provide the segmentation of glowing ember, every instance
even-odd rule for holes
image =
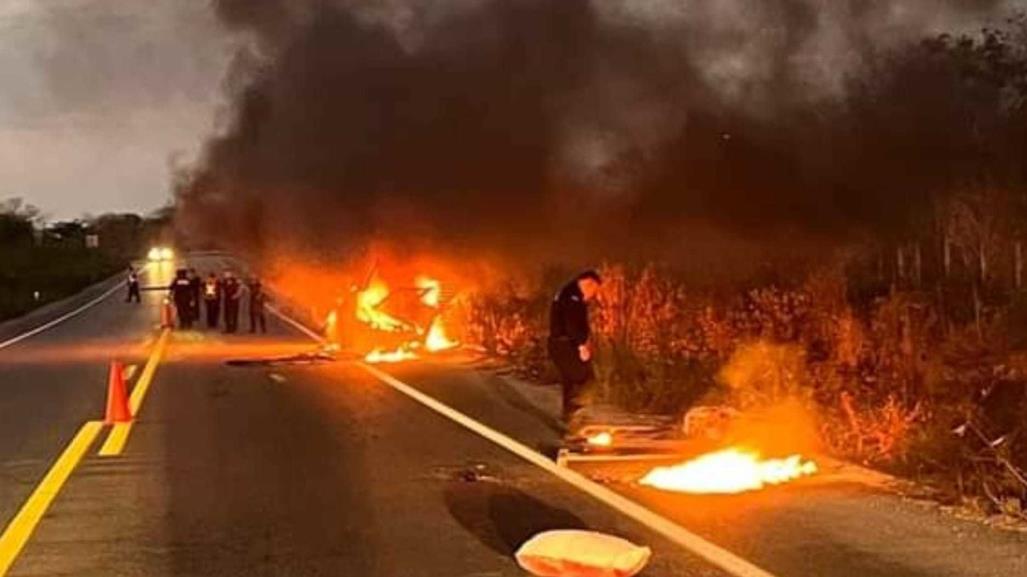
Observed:
[[[611,433],[604,431],[586,438],[586,442],[590,445],[602,447],[610,447],[613,443],[613,437]]]
[[[768,485],[776,485],[816,473],[818,468],[814,462],[802,459],[799,454],[782,459],[762,459],[758,453],[735,448],[731,448],[701,456],[693,460],[675,466],[655,468],[640,480],[641,484],[669,491],[708,494],[731,494],[762,489]]]

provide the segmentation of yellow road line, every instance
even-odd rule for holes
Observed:
[[[0,577],[6,574],[31,536],[35,528],[82,457],[92,444],[102,429],[103,423],[99,421],[91,421],[84,424],[28,499],[0,537]]]
[[[170,333],[170,329],[164,329],[156,343],[138,380],[133,389],[129,399],[130,410],[133,417],[133,422],[115,424],[98,452],[99,456],[104,457],[117,456],[121,454],[130,435],[134,420],[137,415],[149,388],[157,368],[162,358]]]
[[[113,425],[111,430],[97,454],[102,457],[107,457],[118,456],[122,453],[132,428],[133,422],[117,423]]]
[[[170,334],[170,329],[164,328],[136,384],[133,388],[129,401],[132,415],[136,415],[144,399],[156,370],[160,362],[167,344]]]

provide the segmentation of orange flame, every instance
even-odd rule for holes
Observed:
[[[384,311],[381,307],[390,296],[390,289],[385,282],[377,278],[373,279],[365,290],[358,292],[356,296],[356,318],[373,329],[389,332],[409,332],[415,334],[420,338],[403,344],[393,350],[388,350],[383,347],[377,347],[364,357],[368,363],[399,362],[420,358],[416,350],[422,347],[431,353],[454,348],[460,344],[447,336],[440,312],[442,301],[441,281],[422,275],[415,279],[415,286],[418,291],[420,303],[435,311],[428,323],[427,329],[418,323],[404,321]]]
[[[390,351],[381,348],[377,348],[369,353],[365,357],[365,361],[372,364],[381,363],[395,363],[417,359],[418,355],[405,347],[400,348]]]
[[[601,447],[610,447],[613,443],[613,435],[605,430],[587,438],[586,441],[589,445]]]
[[[381,310],[381,306],[390,295],[389,287],[382,281],[378,279],[373,279],[367,288],[357,293],[356,298],[356,315],[358,320],[367,324],[373,329],[390,332],[397,332],[411,329],[410,325]]]
[[[419,276],[415,281],[415,285],[421,292],[421,301],[426,305],[432,308],[439,309],[441,298],[441,284],[438,280],[423,276]]]
[[[782,484],[817,472],[817,466],[813,461],[805,460],[798,454],[782,459],[762,459],[758,453],[738,448],[731,448],[707,454],[681,464],[668,467],[658,467],[652,470],[640,480],[640,484],[670,491],[705,494],[732,494],[762,489],[766,486]]]

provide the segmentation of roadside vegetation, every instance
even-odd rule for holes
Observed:
[[[149,243],[160,235],[168,224],[169,214],[159,213],[147,218],[132,214],[109,214],[73,221],[44,223],[37,209],[16,199],[0,200],[0,320],[16,317],[44,304],[72,295],[85,287],[123,271],[131,260],[144,256]],[[95,236],[96,247],[89,246],[88,236]]]
[[[593,314],[597,343],[597,395],[633,410],[683,414],[690,406],[723,403],[745,409],[797,398],[818,417],[821,441],[838,455],[932,483],[946,497],[976,506],[980,511],[1024,517],[1027,483],[1027,291],[1024,266],[1027,225],[1027,30],[1021,17],[1007,32],[987,31],[976,37],[938,37],[887,63],[873,83],[858,87],[861,117],[908,132],[914,129],[899,122],[911,112],[889,106],[919,101],[916,127],[933,130],[930,117],[963,119],[960,130],[924,140],[959,151],[888,149],[867,142],[868,163],[880,167],[886,154],[905,165],[897,174],[930,173],[933,188],[907,191],[927,200],[900,234],[846,243],[826,259],[799,263],[786,259],[767,263],[747,278],[713,286],[685,273],[675,263],[621,262],[604,266],[604,293]],[[476,295],[465,311],[471,339],[494,354],[505,357],[530,378],[551,380],[545,353],[546,317],[551,294],[571,270],[537,279],[533,288],[512,288]],[[947,86],[947,91],[920,99],[894,97],[922,86]],[[941,167],[932,157],[962,159]]]

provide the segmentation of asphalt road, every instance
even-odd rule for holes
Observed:
[[[539,468],[407,397],[351,362],[235,367],[224,361],[307,350],[310,340],[290,326],[272,319],[268,336],[230,335],[205,331],[174,332],[122,456],[98,457],[105,429],[67,481],[8,575],[206,575],[521,576],[512,552],[533,533],[550,528],[584,528],[613,533],[654,548],[645,576],[726,575],[694,554]],[[848,483],[816,482],[731,498],[671,496],[616,482],[609,486],[779,577],[857,576],[1027,575],[1027,538],[949,518],[932,510]],[[159,294],[145,292],[143,305],[124,304],[119,293],[60,325],[0,351],[0,528],[11,520],[84,421],[102,418],[107,364],[113,355],[141,367],[156,336]],[[454,361],[387,368],[398,379],[542,453],[552,452],[559,434],[553,415],[552,395]],[[227,262],[206,256],[193,263],[202,271],[224,268]],[[166,282],[170,270],[155,270],[152,283]],[[1,341],[14,329],[0,325]]]

